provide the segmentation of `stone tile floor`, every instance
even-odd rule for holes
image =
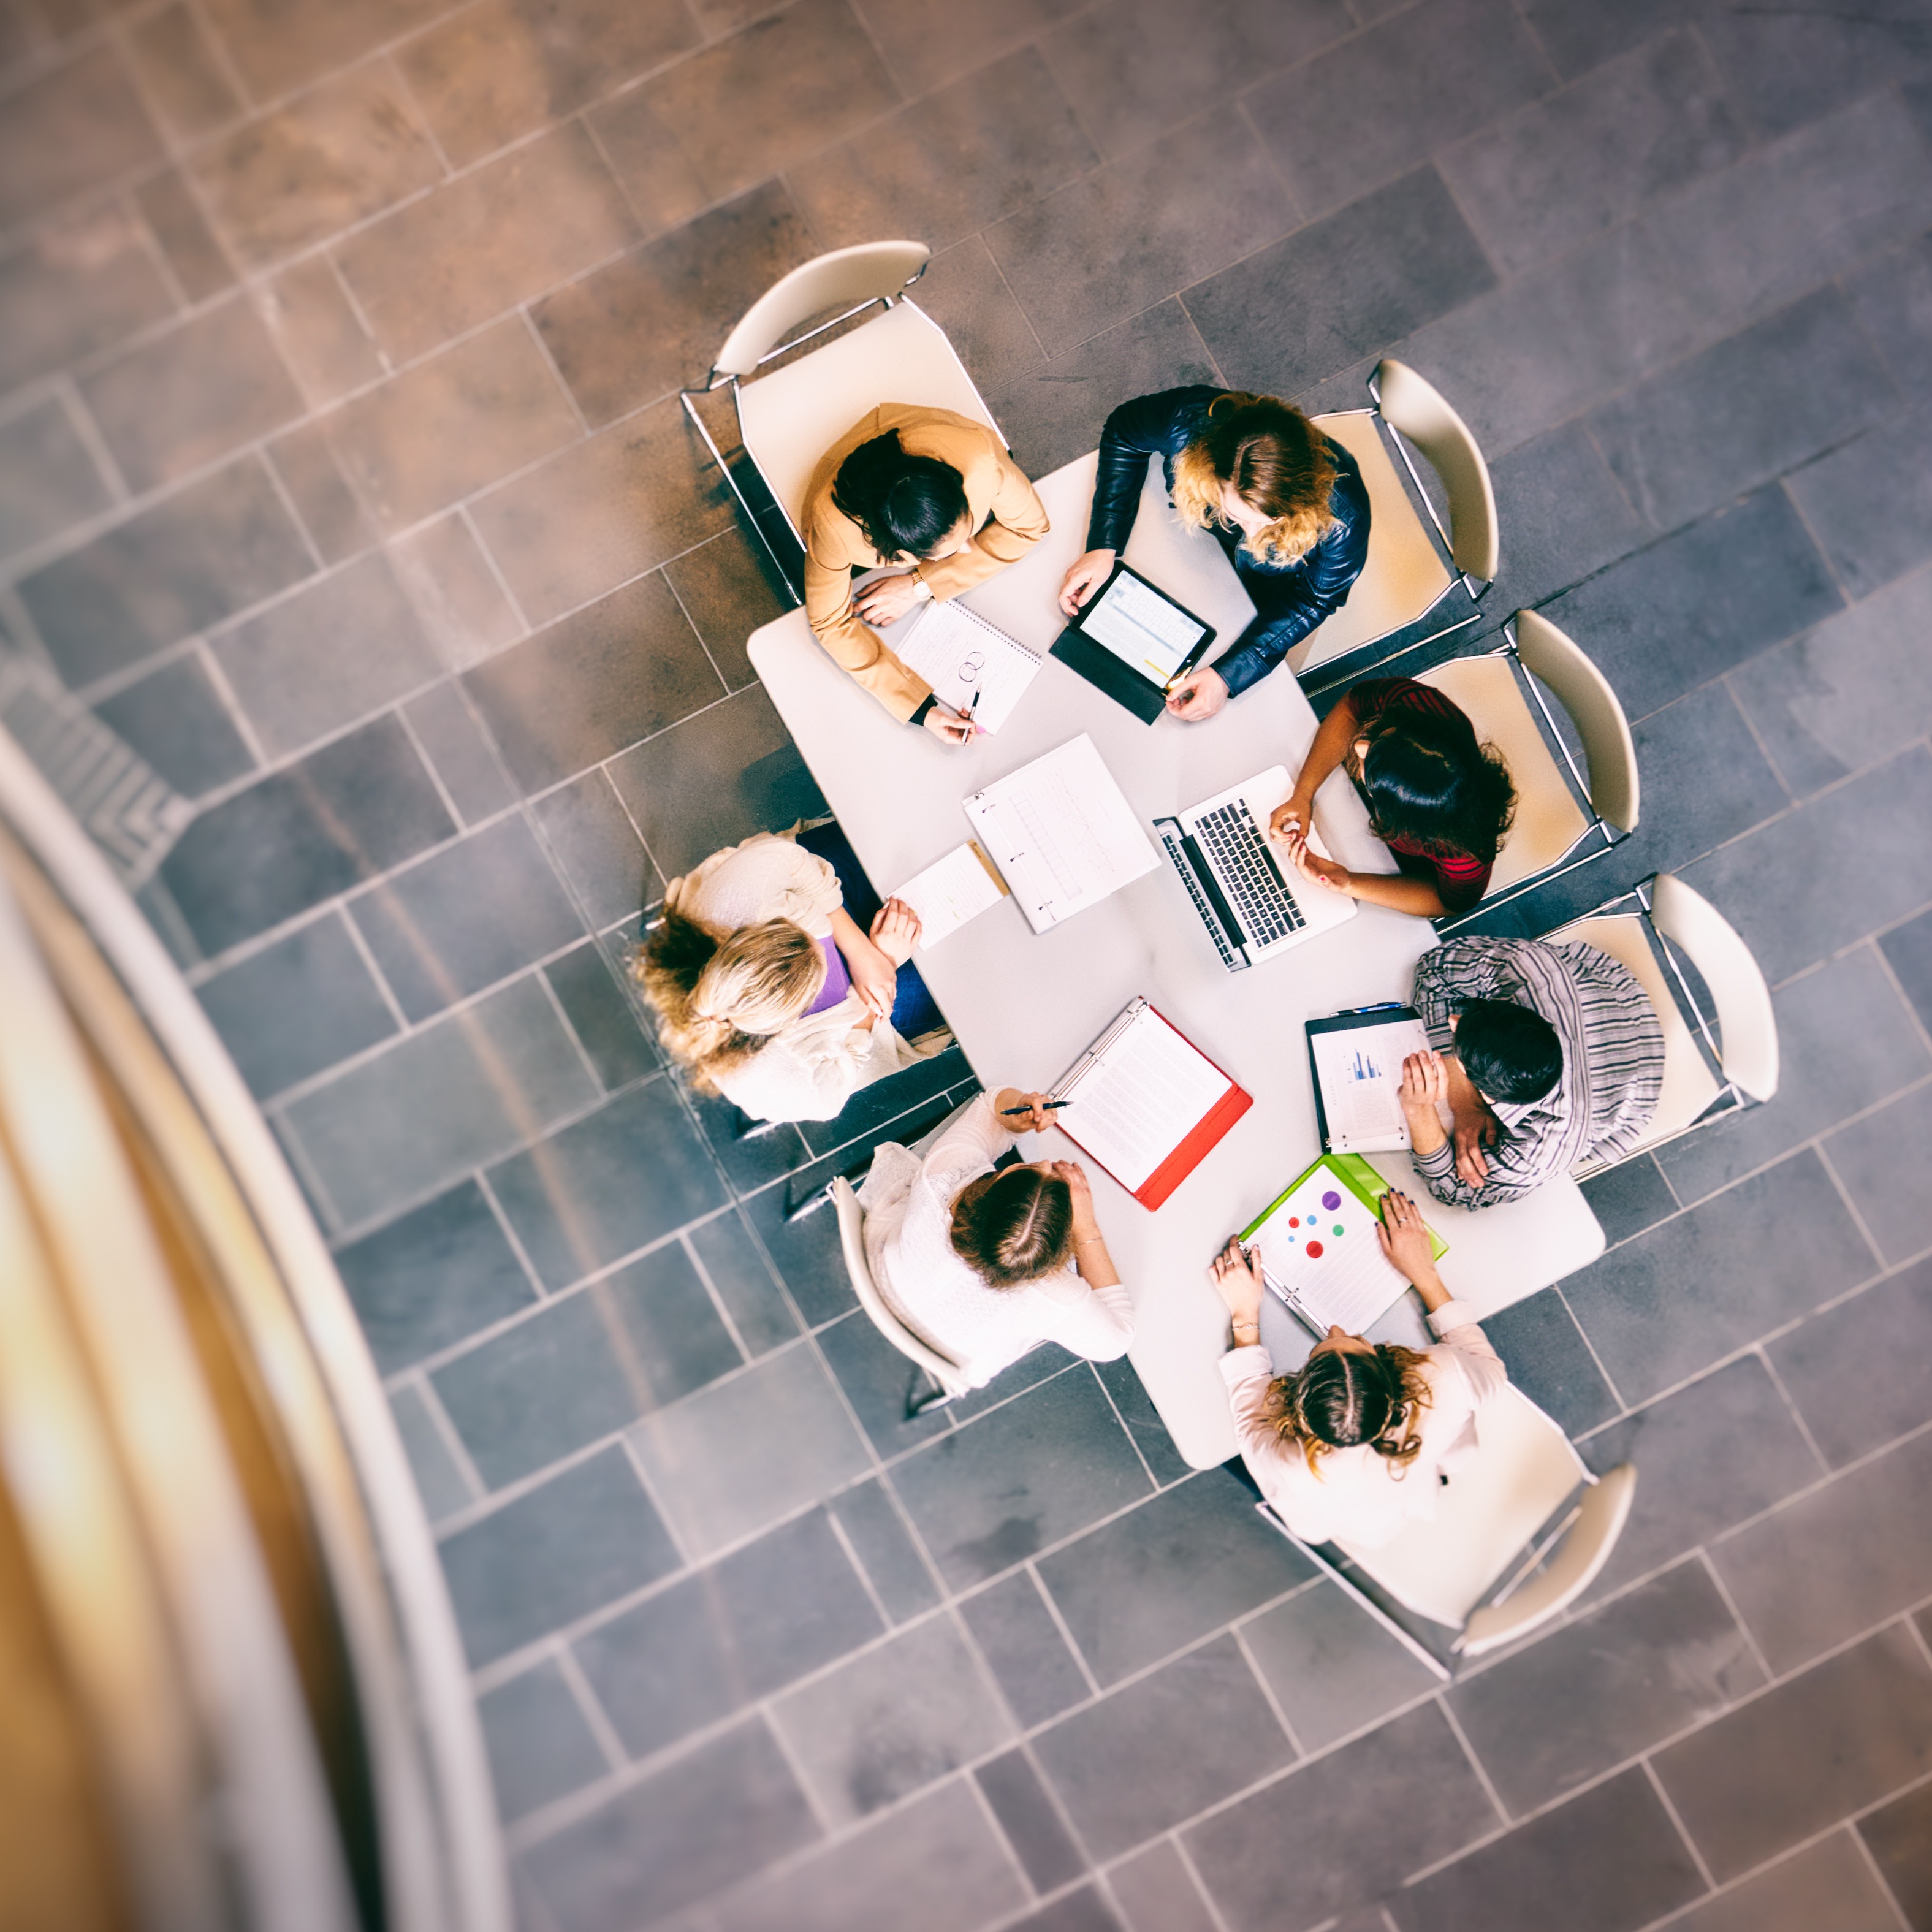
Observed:
[[[1871,1932],[1932,1928],[1932,1201],[1922,1178],[1932,1124],[1932,10],[1921,0],[1767,8],[1736,0],[792,0],[4,1],[0,44],[0,608],[12,668],[64,685],[191,820],[141,892],[255,1089],[335,1244],[442,1541],[530,1932],[1027,1928],[1033,1932]],[[1594,652],[1636,720],[1646,809],[1636,838],[1520,910],[1541,931],[1661,866],[1680,868],[1744,930],[1774,982],[1787,1070],[1777,1100],[1596,1183],[1607,1256],[1491,1324],[1515,1374],[1603,1466],[1636,1460],[1638,1509],[1608,1574],[1563,1624],[1443,1690],[1253,1515],[1229,1477],[1181,1466],[1130,1370],[1036,1357],[950,1414],[903,1424],[899,1368],[855,1312],[826,1221],[784,1226],[786,1190],[924,1126],[972,1086],[956,1053],[820,1126],[747,1141],[664,1072],[618,970],[642,907],[712,847],[812,808],[814,790],[748,668],[744,638],[780,607],[675,404],[750,296],[822,248],[904,232],[938,250],[922,290],[1036,472],[1090,448],[1112,403],[1154,385],[1216,380],[1349,406],[1384,352],[1438,381],[1492,458],[1506,560],[1482,628],[1536,604]]]

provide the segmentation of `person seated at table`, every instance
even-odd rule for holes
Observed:
[[[856,1090],[935,1053],[950,1041],[942,1018],[909,957],[920,934],[916,914],[897,898],[880,906],[844,835],[830,824],[791,834],[760,833],[716,854],[667,887],[662,921],[648,934],[634,961],[634,973],[658,1017],[664,1047],[700,1092],[719,1094],[758,1120],[798,1120],[833,1118]]]
[[[1168,697],[1168,710],[1184,719],[1204,720],[1280,664],[1286,654],[1343,603],[1366,562],[1370,518],[1370,500],[1354,457],[1322,434],[1296,407],[1274,398],[1195,385],[1144,395],[1116,407],[1103,428],[1087,549],[1064,578],[1060,608],[1070,617],[1106,581],[1135,524],[1150,454],[1161,454],[1170,499],[1182,521],[1216,537],[1257,610],[1255,618],[1213,667],[1197,669]]]
[[[1412,1000],[1432,1042],[1432,1050],[1406,1059],[1400,1092],[1416,1171],[1435,1198],[1451,1204],[1479,1208],[1522,1197],[1588,1157],[1615,1158],[1635,1144],[1654,1114],[1663,1082],[1663,1029],[1646,990],[1627,966],[1590,944],[1490,938],[1458,938],[1424,955],[1416,968]],[[1444,1131],[1439,1106],[1450,1108],[1454,1129]]]
[[[922,1154],[890,1142],[878,1147],[859,1198],[864,1210],[864,1244],[874,1282],[894,1316],[935,1352],[957,1364],[970,1386],[982,1386],[1041,1342],[1053,1342],[1091,1360],[1113,1360],[1125,1353],[1134,1335],[1134,1312],[1096,1222],[1088,1180],[1078,1162],[1060,1160],[996,1167],[1020,1133],[1052,1124],[1045,1095],[1009,1088],[976,1097],[945,1124]]]
[[[1404,676],[1359,682],[1342,698],[1322,722],[1288,800],[1272,814],[1270,834],[1283,842],[1303,878],[1354,898],[1430,919],[1468,910],[1486,892],[1494,860],[1514,815],[1516,795],[1506,765],[1495,749],[1480,743],[1468,716],[1442,693]],[[1307,844],[1316,791],[1338,766],[1346,770],[1368,808],[1371,829],[1396,858],[1398,874],[1356,872],[1315,853]]]
[[[830,655],[897,718],[922,725],[946,742],[964,742],[973,729],[965,716],[936,701],[931,688],[867,627],[894,622],[928,598],[950,599],[1020,559],[1048,532],[1048,518],[1030,482],[988,426],[939,407],[886,403],[873,410],[826,452],[807,488],[804,511],[806,608],[812,628]],[[852,575],[882,566],[904,566],[871,580],[854,596]]]
[[[1388,1543],[1408,1523],[1435,1514],[1441,1486],[1477,1448],[1476,1415],[1507,1384],[1507,1372],[1468,1305],[1453,1299],[1433,1265],[1429,1234],[1417,1205],[1398,1190],[1384,1195],[1377,1235],[1385,1256],[1420,1293],[1439,1342],[1424,1351],[1366,1340],[1332,1326],[1300,1370],[1276,1377],[1258,1324],[1264,1283],[1238,1240],[1231,1240],[1211,1265],[1210,1278],[1231,1311],[1233,1343],[1221,1359],[1243,1461],[1254,1483],[1296,1536],[1310,1544],[1340,1539],[1364,1549]]]

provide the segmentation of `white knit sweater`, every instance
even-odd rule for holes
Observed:
[[[878,1148],[860,1198],[865,1210],[864,1244],[874,1281],[893,1313],[937,1352],[958,1364],[971,1386],[981,1386],[1042,1341],[1053,1341],[1090,1360],[1113,1360],[1125,1354],[1135,1332],[1132,1304],[1124,1286],[1090,1286],[1071,1267],[1021,1287],[1000,1290],[986,1283],[952,1247],[950,1233],[952,1202],[967,1184],[990,1170],[1016,1138],[996,1116],[992,1096],[982,1094],[952,1117],[922,1159],[908,1148],[890,1142]]]

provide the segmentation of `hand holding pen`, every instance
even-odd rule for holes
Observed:
[[[1024,1092],[1008,1088],[1000,1091],[995,1103],[1001,1118],[1016,1120],[1015,1132],[1040,1131],[1052,1124],[1054,1112],[1067,1104],[1066,1101],[1052,1098],[1042,1092]]]

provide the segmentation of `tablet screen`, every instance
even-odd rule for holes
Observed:
[[[1103,594],[1080,613],[1078,627],[1086,635],[1161,686],[1178,674],[1192,651],[1210,629],[1135,576],[1124,570],[1118,574]]]

